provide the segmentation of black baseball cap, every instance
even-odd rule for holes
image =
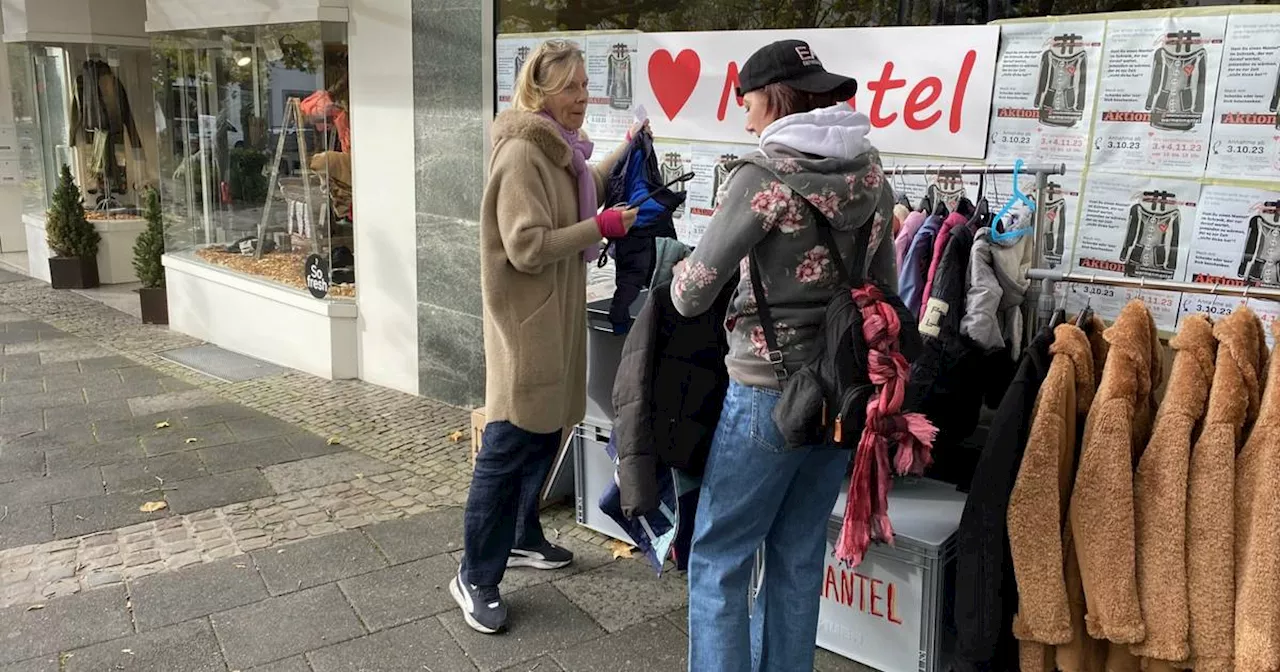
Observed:
[[[783,83],[801,92],[816,94],[835,93],[841,99],[850,99],[857,93],[857,83],[855,79],[831,73],[826,70],[807,42],[799,40],[781,40],[763,47],[754,53],[744,64],[739,74],[738,96],[743,95],[775,83]]]

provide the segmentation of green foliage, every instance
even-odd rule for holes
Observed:
[[[100,242],[100,236],[92,224],[86,219],[80,189],[73,179],[69,165],[64,164],[61,169],[58,185],[53,194],[51,207],[47,210],[46,234],[49,247],[57,257],[90,258],[96,257]]]
[[[143,214],[148,226],[135,239],[133,266],[138,277],[145,288],[160,288],[165,286],[165,273],[161,258],[164,252],[164,228],[158,193],[152,188],[147,190],[145,197],[145,206]]]

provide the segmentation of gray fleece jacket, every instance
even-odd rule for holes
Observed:
[[[761,149],[735,162],[718,200],[719,204],[700,242],[672,284],[672,299],[678,312],[693,317],[709,309],[724,284],[739,270],[740,280],[725,321],[730,350],[726,363],[731,378],[744,385],[777,389],[779,385],[766,356],[767,348],[750,279],[748,253],[755,247],[763,283],[787,370],[793,374],[808,361],[819,338],[826,305],[837,290],[839,278],[830,253],[820,237],[811,210],[795,195],[798,191],[832,221],[836,243],[845,262],[851,264],[856,235],[862,227],[872,227],[865,267],[853,275],[871,278],[896,293],[896,273],[891,233],[894,200],[892,190],[884,176],[879,155],[866,138],[870,126],[867,117],[842,104],[833,107],[789,116],[772,123],[761,135]]]

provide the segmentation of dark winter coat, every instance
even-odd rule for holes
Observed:
[[[630,323],[629,308],[648,284],[654,270],[656,253],[654,238],[676,238],[672,214],[686,199],[685,193],[662,189],[663,181],[652,139],[647,133],[638,133],[630,142],[624,159],[615,165],[606,179],[604,203],[606,207],[637,202],[657,190],[662,190],[640,206],[635,223],[625,237],[612,243],[616,269],[616,288],[610,310],[610,319],[617,331],[624,332]]]
[[[702,474],[730,378],[724,361],[729,349],[723,323],[736,283],[727,283],[710,310],[692,319],[679,314],[672,303],[669,284],[653,288],[625,342],[613,390],[615,416],[613,433],[618,456],[617,474],[623,510],[628,517],[652,510],[658,503],[657,473],[660,468],[677,468],[696,478]]]
[[[1023,353],[1015,375],[996,411],[985,446],[979,458],[958,531],[957,570],[955,585],[956,667],[963,672],[1016,670],[1018,666],[1018,644],[1012,633],[1013,617],[1017,610],[1017,590],[1007,532],[1008,505],[1029,433],[1036,396],[1047,375],[1052,358],[1053,332],[1046,328],[1035,337]]]

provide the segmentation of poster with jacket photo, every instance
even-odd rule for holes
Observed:
[[[1062,162],[1077,166],[1083,165],[1088,151],[1089,134],[1097,88],[1096,84],[1106,23],[1102,21],[1042,22],[1003,25],[993,101],[988,159],[1002,161],[1020,158],[1029,161]]]
[[[1179,281],[1185,280],[1200,192],[1200,183],[1188,180],[1091,172],[1084,187],[1082,212],[1080,216],[1073,270],[1079,273]]]
[[[1230,179],[1247,176],[1251,179],[1280,180],[1280,81],[1280,13],[1232,14],[1228,20],[1225,53],[1219,84],[1207,173],[1212,176]]]
[[[1226,28],[1226,15],[1197,17],[1170,17],[1109,21],[1105,40],[1091,164],[1093,168],[1118,172],[1141,171],[1201,177],[1205,171]]]
[[[657,156],[662,182],[667,183],[692,170],[692,152],[689,143],[656,139],[654,143],[654,149]],[[677,238],[686,244],[692,239],[689,232],[688,200],[685,201],[672,214],[677,233]],[[675,192],[688,193],[688,183],[680,183],[670,188]]]
[[[731,171],[730,166],[734,161],[750,152],[757,151],[754,146],[731,144],[707,143],[691,145],[689,151],[690,161],[689,168],[695,175],[686,185],[687,200],[686,209],[688,216],[680,240],[689,246],[696,246],[714,214],[723,188]]]
[[[1280,190],[1267,190],[1211,185],[1202,189],[1188,267],[1188,280],[1208,285],[1217,284],[1232,286],[1250,285],[1274,289],[1280,287]]]

